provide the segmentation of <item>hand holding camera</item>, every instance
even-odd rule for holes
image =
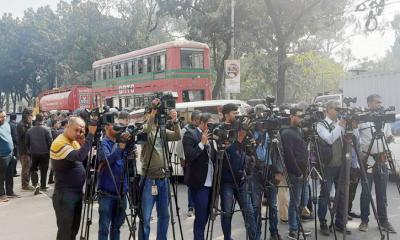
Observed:
[[[201,143],[205,145],[209,144],[208,133],[208,129],[206,130],[202,133],[201,139]]]

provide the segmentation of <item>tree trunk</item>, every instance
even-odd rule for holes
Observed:
[[[228,59],[231,52],[231,43],[230,39],[225,39],[223,42],[226,46],[224,53],[219,63],[216,55],[216,51],[212,51],[214,52],[214,66],[217,72],[217,77],[214,88],[212,93],[213,99],[219,99],[223,97],[221,93],[222,87],[224,83],[224,61]]]
[[[285,99],[285,76],[287,68],[287,64],[286,61],[287,59],[286,48],[283,44],[278,47],[278,60],[277,58],[278,64],[278,74],[277,79],[278,77],[277,86],[277,103],[278,105],[284,103]]]
[[[10,94],[8,91],[5,95],[6,99],[5,98],[6,101],[5,106],[6,104],[5,108],[6,106],[6,112],[9,112],[10,107],[9,109],[10,102],[9,104],[10,97],[9,99],[10,95]]]

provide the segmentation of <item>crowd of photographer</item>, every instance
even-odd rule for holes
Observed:
[[[166,240],[171,223],[173,232],[175,223],[172,202],[176,189],[169,180],[172,175],[170,143],[176,142],[176,152],[184,171],[184,181],[188,188],[188,216],[195,215],[193,227],[193,240],[212,239],[213,226],[216,216],[220,216],[223,235],[226,240],[232,239],[232,216],[237,210],[237,202],[245,224],[246,236],[251,240],[261,240],[264,219],[268,220],[270,240],[282,239],[278,229],[279,220],[288,222],[288,239],[306,239],[312,232],[302,226],[302,219],[305,211],[318,218],[320,225],[319,231],[327,237],[332,233],[352,234],[346,227],[348,218],[361,217],[360,231],[368,231],[370,205],[374,206],[370,188],[375,182],[376,204],[376,217],[380,228],[383,232],[396,233],[387,216],[387,204],[388,166],[393,168],[386,144],[392,140],[389,125],[390,119],[381,106],[382,101],[380,95],[370,95],[367,100],[369,110],[362,113],[350,108],[341,108],[337,102],[328,102],[323,110],[311,107],[305,110],[297,106],[276,110],[272,99],[268,98],[265,104],[259,104],[247,116],[238,116],[238,106],[230,103],[221,107],[222,119],[216,122],[208,112],[193,111],[188,123],[180,122],[173,103],[169,99],[155,98],[146,112],[146,122],[129,126],[129,114],[124,112],[87,113],[81,112],[70,116],[50,115],[45,125],[45,116],[38,114],[32,125],[32,112],[25,109],[20,123],[15,123],[15,116],[11,115],[9,124],[5,120],[6,113],[0,110],[0,201],[5,202],[11,197],[20,197],[14,193],[12,177],[16,174],[16,159],[20,160],[22,168],[21,173],[22,189],[38,193],[47,189],[47,184],[55,183],[52,199],[58,227],[57,239],[75,239],[78,232],[90,227],[91,219],[83,220],[88,212],[85,208],[88,202],[97,200],[99,207],[99,224],[98,239],[120,239],[120,228],[126,222],[132,234],[137,234],[140,240],[149,240],[151,230],[150,225],[154,204],[157,211],[157,240]],[[361,180],[360,215],[354,213],[353,203],[357,186]],[[141,176],[136,172],[136,159],[140,154]],[[326,218],[329,209],[331,217],[330,227]],[[179,208],[175,197],[175,202],[179,225]],[[268,207],[267,216],[263,216],[263,206]],[[134,228],[136,218],[132,215],[139,217],[139,226]],[[47,183],[49,161],[51,166],[50,176]],[[319,197],[315,195],[317,184],[320,190]],[[88,240],[88,234],[80,237]],[[285,195],[289,192],[289,202]]]

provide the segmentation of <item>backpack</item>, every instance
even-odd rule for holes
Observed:
[[[317,140],[317,145],[318,147],[320,160],[323,165],[327,166],[332,160],[333,156],[333,152],[332,145],[327,143],[320,137],[318,137]],[[331,132],[333,130],[328,123],[324,120],[320,122],[323,126]]]

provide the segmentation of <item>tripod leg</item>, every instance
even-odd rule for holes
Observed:
[[[372,197],[371,186],[369,183],[365,167],[363,162],[361,158],[360,157],[358,148],[357,144],[353,144],[359,165],[360,166],[361,178],[362,186],[367,189],[368,197],[369,201],[373,210],[374,216],[377,222],[378,228],[380,233],[381,239],[384,239],[385,237],[382,230],[380,221],[379,221],[376,207]],[[374,137],[371,142],[368,148],[367,153],[367,158],[369,157],[375,140],[375,134]],[[355,137],[353,135],[353,142],[356,143],[357,141]]]

